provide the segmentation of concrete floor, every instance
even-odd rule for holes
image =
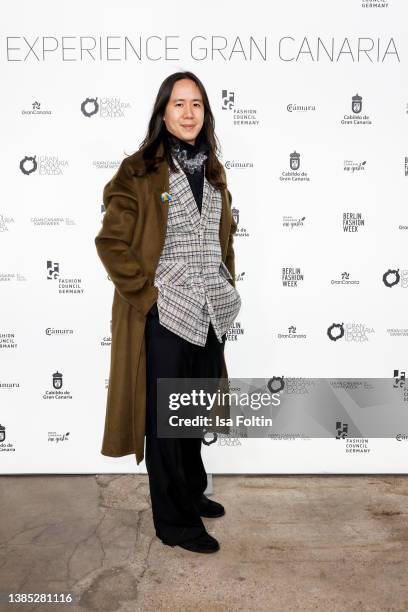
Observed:
[[[152,522],[147,475],[107,476],[3,476],[0,480],[0,592],[75,592],[79,602],[69,605],[1,605],[0,610],[50,610],[127,612],[168,610],[173,611],[310,611],[408,611],[408,533],[407,510],[408,478],[398,476],[214,476],[214,498],[225,505],[227,515],[216,519],[203,519],[209,532],[220,541],[221,551],[210,555],[193,553],[180,548],[165,546],[156,538]]]

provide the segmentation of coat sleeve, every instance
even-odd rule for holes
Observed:
[[[103,193],[103,201],[106,209],[101,228],[95,239],[95,243],[98,254],[116,289],[121,297],[137,309],[141,311],[141,304],[156,296],[157,290],[148,277],[144,274],[136,253],[131,247],[138,216],[137,196],[117,179],[113,179],[105,187]]]
[[[227,267],[232,277],[231,282],[232,285],[235,289],[235,265],[234,242],[234,235],[237,230],[237,224],[234,218],[232,217],[228,244],[225,264]],[[229,190],[227,189],[229,200],[230,209],[231,208],[232,202],[232,196]]]

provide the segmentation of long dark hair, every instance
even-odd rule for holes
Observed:
[[[202,128],[198,136],[208,141],[210,148],[206,162],[206,178],[217,190],[226,187],[222,175],[222,165],[218,158],[220,147],[218,139],[215,133],[215,122],[206,91],[200,79],[193,73],[189,71],[181,71],[169,75],[162,83],[157,94],[152,113],[148,126],[147,133],[137,153],[142,155],[145,165],[145,171],[150,172],[155,170],[158,162],[166,160],[173,172],[178,172],[170,152],[170,145],[163,116],[175,82],[182,79],[189,79],[195,82],[201,93],[204,105],[204,120]],[[162,141],[164,156],[156,156],[157,148]],[[144,174],[144,169],[139,171]]]

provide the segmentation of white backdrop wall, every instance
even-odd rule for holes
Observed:
[[[235,239],[237,286],[244,304],[225,345],[230,377],[310,376],[327,377],[388,377],[406,368],[408,320],[406,271],[408,267],[407,142],[407,5],[402,0],[370,4],[361,0],[216,3],[120,2],[22,2],[8,5],[1,29],[2,121],[0,229],[0,280],[1,302],[0,341],[0,469],[2,473],[61,473],[146,472],[144,463],[137,467],[134,455],[114,460],[100,455],[109,371],[112,285],[96,253],[94,239],[102,223],[102,190],[126,154],[135,152],[144,136],[158,87],[166,76],[181,69],[193,70],[203,82],[209,94],[239,229]],[[232,446],[222,440],[202,450],[209,473],[304,473],[407,472],[407,442],[394,439],[364,439],[358,453],[350,440],[241,440]],[[326,330],[333,323],[343,323],[347,332],[342,341],[331,341]],[[391,289],[383,283],[383,273],[398,269],[402,280]],[[285,286],[282,270],[286,270],[300,276],[296,286]],[[359,219],[354,232],[343,226],[344,214]],[[290,155],[300,155],[298,175],[290,166]],[[351,104],[355,95],[362,109]],[[359,338],[349,330],[363,330]]]

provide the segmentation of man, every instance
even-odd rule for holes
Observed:
[[[225,336],[241,306],[240,296],[235,288],[233,238],[236,226],[231,213],[231,197],[225,185],[225,173],[216,155],[214,122],[205,89],[196,76],[189,72],[170,75],[160,87],[149,124],[148,134],[139,151],[125,161],[103,193],[107,207],[103,227],[96,240],[99,255],[115,285],[113,316],[122,330],[112,342],[111,374],[117,382],[109,390],[103,452],[113,457],[113,446],[120,447],[122,455],[128,453],[133,443],[131,435],[114,421],[119,411],[114,405],[114,388],[121,397],[124,383],[136,363],[136,390],[140,389],[140,406],[144,401],[145,412],[140,408],[129,417],[126,401],[122,404],[124,413],[134,436],[140,441],[146,418],[146,458],[156,535],[166,544],[202,553],[219,551],[219,542],[206,532],[201,516],[216,517],[224,514],[224,508],[204,495],[207,479],[201,456],[201,438],[157,438],[157,378],[219,378],[227,375],[224,357]],[[135,330],[135,357],[127,359],[123,356],[126,330]],[[122,351],[120,362],[126,360],[126,368],[120,374],[117,356]],[[140,381],[144,373],[146,378],[144,390]],[[123,302],[133,307],[135,312],[129,310]]]

